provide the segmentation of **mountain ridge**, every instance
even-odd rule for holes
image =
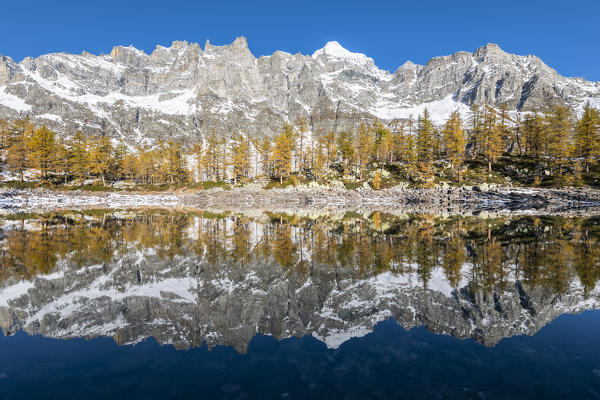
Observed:
[[[427,107],[437,123],[441,123],[454,109],[466,114],[470,105],[489,103],[496,106],[506,104],[511,111],[529,111],[555,105],[566,105],[578,112],[588,100],[594,106],[600,106],[600,82],[591,82],[584,79],[563,77],[536,56],[520,56],[504,52],[497,44],[489,43],[471,53],[463,51],[430,59],[424,66],[407,61],[393,72],[381,70],[369,56],[347,50],[333,40],[311,55],[278,51],[271,55],[254,57],[244,37],[238,37],[230,45],[214,46],[208,40],[203,50],[199,44],[175,40],[169,48],[159,45],[149,54],[132,46],[115,46],[109,54],[93,55],[85,51],[80,54],[52,53],[33,58],[27,57],[18,63],[6,56],[0,57],[0,118],[11,119],[29,116],[61,133],[69,134],[80,128],[87,133],[102,133],[130,144],[152,143],[156,139],[173,138],[191,144],[213,130],[224,136],[239,131],[250,136],[274,135],[284,123],[303,118],[309,122],[310,130],[317,134],[329,131],[353,130],[359,122],[379,119],[385,122],[417,116]]]

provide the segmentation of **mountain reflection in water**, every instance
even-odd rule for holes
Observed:
[[[468,338],[492,347],[506,337],[535,333],[559,315],[597,308],[600,303],[600,290],[596,284],[600,277],[600,220],[535,216],[506,218],[446,217],[427,215],[347,214],[339,215],[283,215],[266,213],[252,216],[237,214],[142,212],[104,212],[17,216],[0,221],[1,266],[0,271],[0,326],[7,336],[22,331],[54,338],[110,336],[119,344],[133,344],[152,336],[159,344],[172,344],[178,349],[219,345],[231,346],[243,354],[256,334],[270,335],[279,340],[285,337],[310,335],[335,349],[350,338],[366,336],[380,322],[392,317],[405,329],[423,325],[430,332]]]

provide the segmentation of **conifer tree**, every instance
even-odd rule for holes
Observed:
[[[29,141],[33,133],[34,126],[27,117],[24,119],[18,119],[12,123],[6,156],[7,165],[10,170],[19,174],[20,180],[22,183],[24,180],[24,172],[29,166]]]
[[[363,178],[363,169],[368,163],[373,153],[373,146],[374,144],[373,137],[370,131],[363,122],[361,123],[358,129],[356,141],[356,153],[358,165],[359,178],[362,180]]]
[[[137,162],[137,158],[133,153],[128,153],[122,158],[121,162],[120,169],[126,180],[134,180],[136,175],[137,170],[136,166]]]
[[[536,177],[539,181],[541,173],[541,161],[544,147],[546,130],[542,116],[536,112],[532,114],[528,114],[523,121],[523,137],[525,144],[525,154],[530,157],[535,161],[537,170]]]
[[[257,148],[259,155],[263,175],[268,176],[271,174],[271,153],[272,147],[271,140],[268,136],[264,135],[258,143],[258,147]]]
[[[434,127],[427,109],[425,109],[422,117],[419,117],[417,127],[417,156],[419,161],[423,163],[429,164],[433,161],[434,139]]]
[[[377,120],[373,123],[372,129],[374,133],[375,139],[375,155],[378,162],[383,162],[391,160],[391,155],[393,151],[393,138],[390,130],[385,127],[382,123]]]
[[[89,156],[88,141],[82,131],[79,130],[75,132],[73,137],[69,142],[70,152],[69,159],[71,167],[71,173],[78,179],[83,179],[87,174],[89,163]]]
[[[502,154],[502,142],[496,119],[497,119],[495,111],[492,107],[486,105],[483,115],[483,122],[477,141],[482,154],[488,165],[488,172],[491,172],[493,163],[495,163],[497,158]]]
[[[589,103],[586,103],[582,117],[577,121],[575,129],[575,150],[576,156],[582,158],[584,163],[586,172],[589,172],[590,166],[594,160],[594,158],[600,156],[600,116],[598,110],[591,107]]]
[[[164,172],[165,180],[170,183],[173,184],[177,182],[185,182],[187,179],[187,174],[185,162],[183,155],[181,144],[171,139],[169,139],[163,148],[164,168]]]
[[[397,121],[393,123],[392,127],[393,127],[392,131],[393,139],[393,156],[391,161],[396,161],[401,160],[404,154],[405,140],[405,120],[400,120],[402,121]]]
[[[332,131],[322,137],[323,142],[326,156],[326,169],[329,169],[331,165],[335,160],[337,155],[336,146],[336,134]]]
[[[247,177],[250,166],[250,144],[248,140],[242,135],[238,134],[233,137],[232,146],[232,160],[233,174],[234,184],[237,184],[238,177]]]
[[[0,120],[0,150],[4,150],[8,145],[9,140],[10,136],[10,125],[8,121],[1,119]]]
[[[349,172],[349,167],[353,162],[355,154],[354,150],[352,134],[346,131],[342,131],[338,137],[337,143],[338,151],[341,157],[342,161],[343,173],[344,177],[348,176]]]
[[[157,165],[153,152],[146,146],[142,146],[137,150],[139,155],[136,160],[136,169],[137,179],[141,181],[144,184],[153,184],[156,182],[154,180],[156,175]]]
[[[546,153],[550,160],[550,171],[553,172],[553,168],[556,164],[560,171],[569,151],[569,140],[571,136],[571,127],[570,114],[568,108],[563,106],[557,106],[551,112],[546,115],[546,122],[547,126],[546,130],[547,134],[545,135],[546,143],[545,145]]]
[[[55,133],[45,126],[42,126],[34,131],[29,142],[30,150],[29,154],[31,165],[39,170],[42,180],[47,181],[49,173],[54,166],[55,160]]]
[[[479,149],[479,145],[478,140],[481,135],[481,132],[483,128],[483,120],[481,116],[482,114],[478,104],[474,104],[470,107],[469,126],[469,136],[468,140],[472,146],[471,155],[474,156],[478,153]]]
[[[324,175],[326,164],[327,162],[325,149],[325,145],[323,140],[318,140],[315,142],[313,142],[312,151],[313,153],[311,157],[313,161],[312,164],[313,173],[314,173],[316,177],[322,178]]]
[[[275,137],[272,155],[273,168],[275,177],[279,178],[281,185],[283,182],[283,178],[289,176],[291,172],[292,153],[294,148],[294,136],[292,127],[288,125],[285,125],[281,133]]]
[[[93,139],[91,145],[88,162],[89,170],[91,173],[100,177],[102,181],[103,186],[106,186],[106,178],[111,166],[112,146],[110,139],[106,136],[101,136]]]
[[[444,143],[448,157],[452,164],[452,169],[457,172],[458,181],[460,184],[461,178],[460,172],[465,158],[465,148],[466,142],[461,119],[457,110],[451,114],[442,131]]]
[[[63,182],[65,185],[68,181],[69,175],[71,172],[70,156],[71,154],[70,150],[64,140],[57,139],[55,145],[55,158],[54,156],[55,164],[53,167],[57,173],[62,174],[63,178]]]
[[[212,180],[213,182],[217,182],[219,178],[219,170],[221,151],[221,144],[214,130],[207,135],[206,140],[206,145],[203,154],[202,160],[202,164],[203,168],[207,175],[209,180]]]
[[[307,140],[307,136],[308,128],[307,123],[302,116],[296,123],[297,133],[297,140],[298,144],[296,152],[298,170],[299,176],[303,176],[305,164],[305,149]]]
[[[510,126],[512,120],[508,113],[506,103],[502,103],[498,115],[498,129],[501,140],[502,145],[502,149],[510,152],[514,146],[514,136],[512,130]]]

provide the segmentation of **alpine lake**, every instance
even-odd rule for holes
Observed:
[[[143,211],[94,210],[90,211],[6,215],[0,218],[0,357],[0,399],[253,399],[360,399],[364,398],[451,399],[600,399],[600,217],[565,217],[538,215],[470,216],[364,213],[285,214],[264,212],[249,213],[147,210]]]

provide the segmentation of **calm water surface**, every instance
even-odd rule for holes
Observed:
[[[315,215],[137,212],[96,211],[91,213],[9,216],[0,221],[0,326],[4,334],[0,339],[0,398],[99,398],[491,398],[600,398],[600,293],[600,220],[536,216],[492,218],[347,213]]]

